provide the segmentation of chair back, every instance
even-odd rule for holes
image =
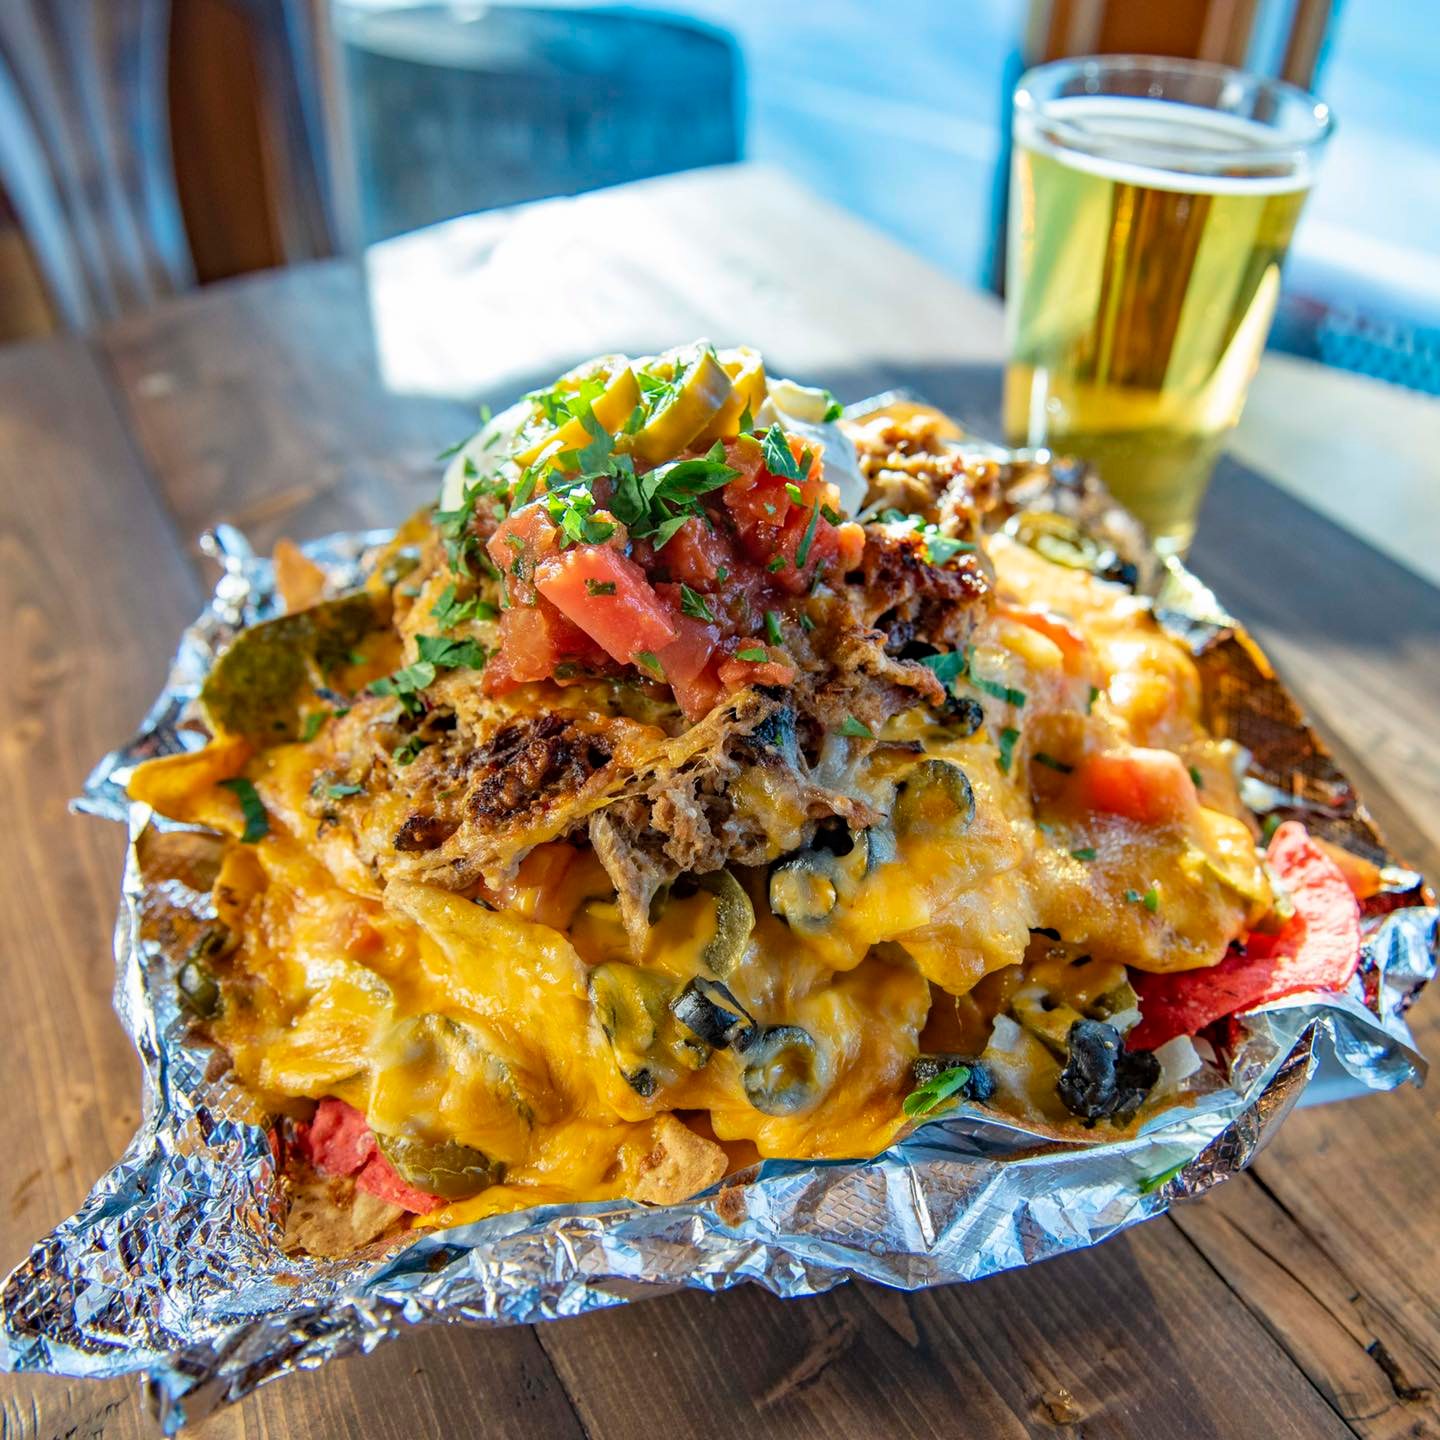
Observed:
[[[59,320],[71,329],[85,329],[195,284],[195,270],[176,185],[171,139],[168,70],[171,39],[171,0],[0,0],[0,182],[17,216]],[[242,15],[255,46],[267,165],[277,178],[278,260],[313,258],[332,249],[320,105],[315,84],[313,20],[307,0],[229,0]],[[218,174],[207,187],[206,204],[224,202],[224,176]]]
[[[193,275],[169,159],[166,88],[169,0],[5,0],[0,6],[0,179],[25,232],[58,316],[71,328],[83,328],[188,285]]]
[[[348,0],[331,0],[336,66],[334,100],[346,113],[337,128],[347,139],[357,182],[346,238],[353,248],[463,214],[739,159],[739,61],[735,42],[725,33],[691,22],[622,11],[501,5],[401,4],[390,8]]]

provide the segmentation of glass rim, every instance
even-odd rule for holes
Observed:
[[[1066,57],[1029,68],[1018,78],[1013,94],[1014,113],[1040,126],[1049,141],[1075,153],[1099,157],[1094,134],[1054,109],[1055,102],[1086,94],[1175,101],[1185,98],[1158,92],[1153,83],[1144,95],[1115,89],[1113,81],[1150,75],[1162,86],[1165,79],[1212,85],[1217,93],[1213,101],[1189,99],[1185,102],[1221,114],[1236,114],[1239,101],[1270,98],[1278,115],[1288,110],[1292,124],[1298,115],[1305,121],[1297,130],[1287,130],[1278,119],[1254,121],[1275,135],[1273,144],[1260,143],[1244,152],[1246,166],[1287,165],[1297,168],[1318,155],[1334,131],[1335,119],[1328,104],[1296,84],[1210,61],[1136,54]],[[1207,168],[1223,174],[1237,159],[1233,149],[1175,151],[1165,146],[1138,144],[1136,159],[1164,170],[1178,169],[1188,174],[1207,173]],[[1082,90],[1058,93],[1060,86],[1071,79],[1087,82]]]

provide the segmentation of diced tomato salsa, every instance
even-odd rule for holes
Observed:
[[[601,508],[592,512],[610,533],[597,543],[572,543],[548,512],[543,495],[506,517],[486,541],[486,552],[504,581],[499,647],[486,666],[483,684],[492,695],[544,679],[566,680],[630,665],[646,678],[669,685],[687,719],[698,720],[726,693],[750,684],[792,684],[798,667],[766,631],[766,611],[784,614],[827,573],[842,574],[858,565],[865,541],[861,526],[838,520],[839,493],[824,477],[821,456],[792,436],[789,445],[800,479],[777,476],[767,467],[760,440],[747,435],[724,442],[725,463],[737,473],[725,485],[702,496],[699,509],[657,545],[655,536],[633,539]],[[612,495],[608,483],[594,495],[602,507]]]

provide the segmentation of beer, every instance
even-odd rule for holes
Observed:
[[[1185,552],[1208,477],[1227,433],[1237,420],[1267,336],[1279,291],[1279,270],[1311,181],[1307,155],[1279,152],[1271,126],[1210,108],[1125,95],[1083,94],[1049,100],[1043,125],[1032,111],[1017,109],[1012,178],[1007,296],[1010,363],[1005,383],[1005,426],[1012,444],[1047,446],[1092,461],[1114,495],[1145,522],[1162,551]]]

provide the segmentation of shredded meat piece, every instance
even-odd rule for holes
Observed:
[[[750,687],[728,696],[695,724],[686,724],[673,700],[636,681],[588,680],[566,687],[537,682],[524,699],[486,696],[472,673],[457,667],[432,687],[432,711],[404,728],[425,742],[406,764],[393,761],[400,738],[386,701],[360,701],[345,726],[346,748],[334,761],[348,773],[370,770],[382,778],[336,816],[380,881],[418,881],[462,892],[505,885],[532,848],[554,840],[590,845],[610,876],[631,944],[643,948],[654,896],[681,875],[711,873],[728,865],[756,866],[812,841],[821,825],[863,828],[884,820],[858,786],[859,769],[885,723],[919,704],[943,710],[948,697],[935,672],[912,657],[965,644],[992,595],[992,579],[979,553],[963,552],[932,564],[924,537],[897,525],[869,524],[860,565],[805,598],[806,627],[794,627],[786,642],[797,671],[790,685]],[[930,472],[962,495],[971,478],[946,455],[929,454]],[[888,438],[917,462],[938,434],[918,425]],[[438,540],[426,548],[412,586],[450,571]]]
[[[467,802],[470,814],[477,819],[512,818],[552,804],[576,792],[590,776],[610,762],[611,753],[599,739],[585,735],[569,718],[552,712],[505,725],[475,753],[473,762],[477,775]]]
[[[649,913],[654,897],[675,872],[670,864],[647,849],[636,838],[637,830],[643,830],[643,823],[628,818],[624,812],[636,803],[614,806],[590,816],[588,829],[590,842],[616,889],[621,916],[632,945],[637,951],[642,947],[649,924]]]
[[[960,523],[959,535],[974,534],[980,517],[994,506],[999,496],[1000,465],[965,454],[950,444],[960,433],[949,419],[919,406],[907,413],[883,413],[867,420],[846,423],[844,428],[856,447],[860,468],[868,483],[866,505],[871,511],[892,507],[934,522],[946,519]]]
[[[953,649],[964,645],[974,627],[977,606],[992,595],[992,578],[978,552],[960,558],[960,562],[941,568],[926,563],[918,542],[907,535],[896,536],[874,526],[867,527],[866,544],[861,564],[858,609],[864,624],[882,632],[895,650],[916,640]]]
[[[394,848],[401,852],[412,852],[433,850],[447,839],[456,827],[439,815],[422,811],[415,811],[407,817],[394,837]]]

